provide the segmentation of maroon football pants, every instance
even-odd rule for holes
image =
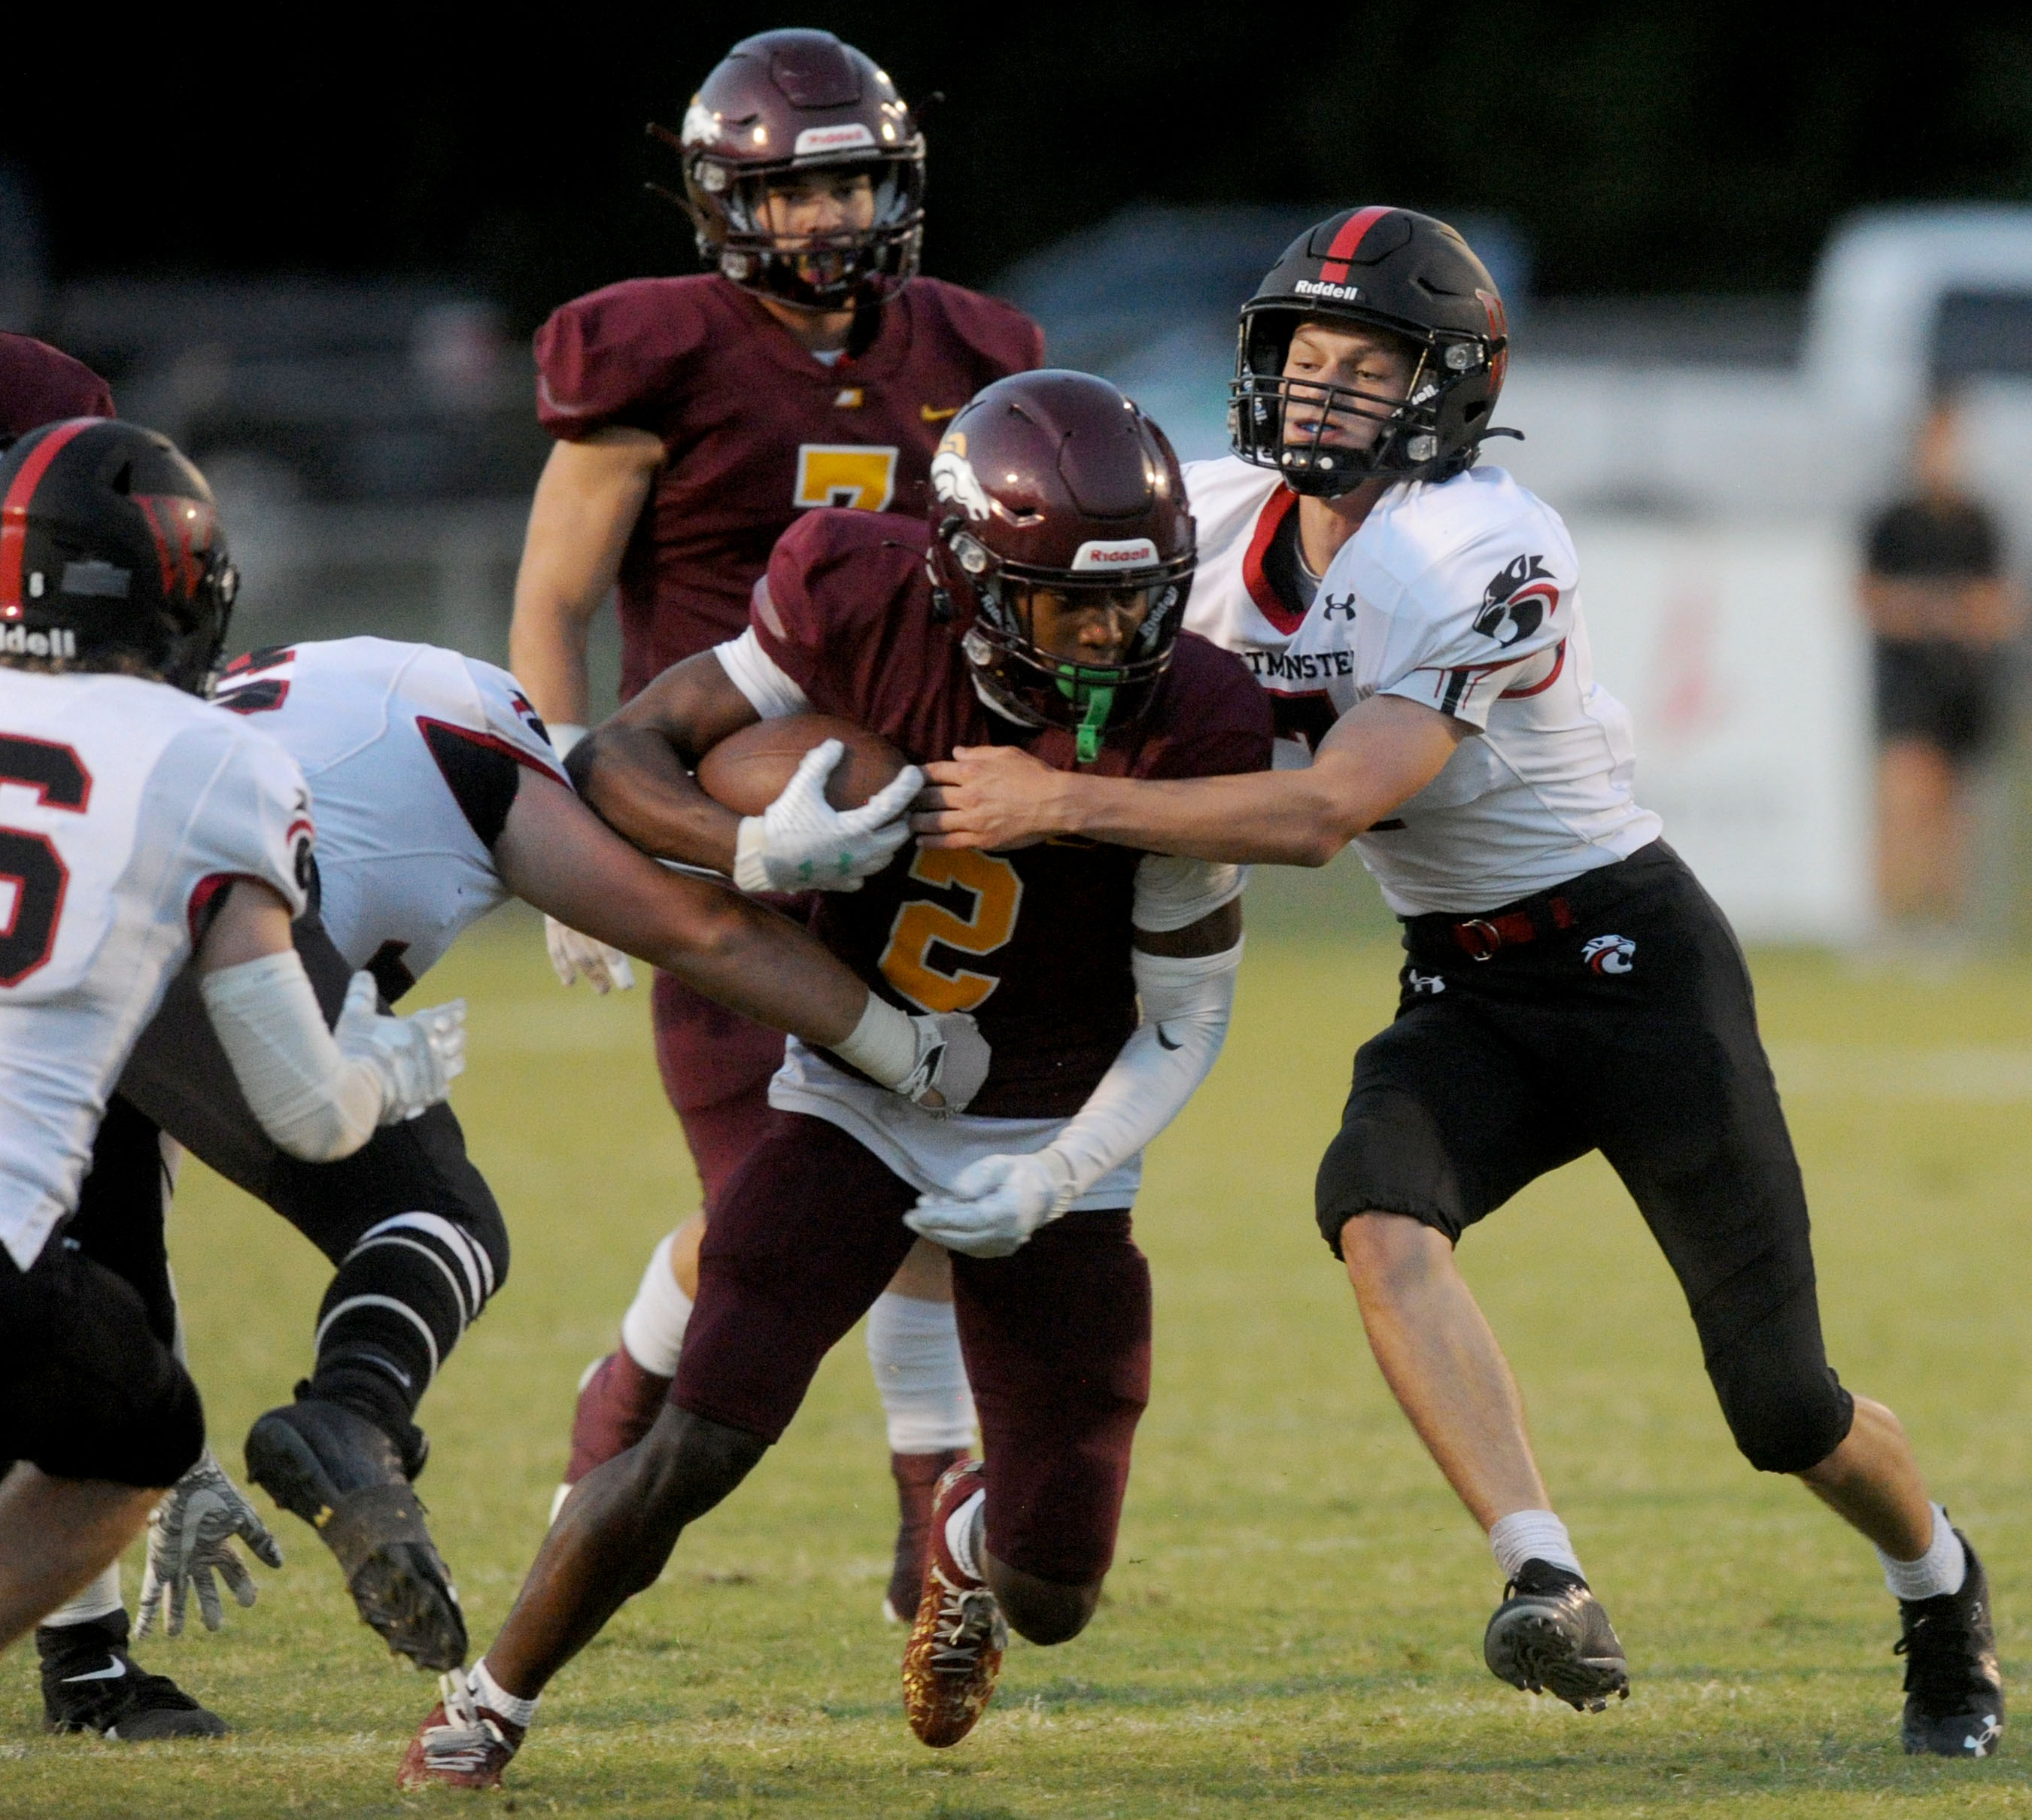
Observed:
[[[677,1114],[700,1178],[706,1211],[712,1214],[729,1179],[766,1127],[770,1116],[767,1086],[784,1057],[783,1033],[742,1016],[692,990],[677,978],[659,970],[653,977],[652,1004],[658,1067],[667,1100]]]
[[[1151,1291],[1146,1263],[1132,1240],[1127,1209],[1072,1213],[1043,1228],[1010,1258],[952,1258],[955,1314],[985,1446],[987,1547],[1003,1564],[1056,1584],[1085,1585],[1100,1579],[1111,1561],[1135,1426],[1149,1398]],[[700,1287],[670,1397],[693,1415],[776,1441],[793,1418],[822,1358],[882,1293],[915,1239],[902,1220],[917,1193],[851,1137],[822,1119],[779,1112],[714,1207],[700,1254]]]

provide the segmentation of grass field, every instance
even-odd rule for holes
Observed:
[[[141,1646],[144,1665],[174,1673],[239,1728],[221,1745],[129,1747],[43,1738],[30,1651],[0,1666],[0,1816],[371,1815],[476,1811],[594,1815],[898,1815],[954,1820],[1482,1813],[1899,1814],[2032,1810],[2032,1746],[2016,1728],[1991,1762],[1911,1762],[1898,1753],[1895,1614],[1870,1553],[1791,1482],[1758,1478],[1732,1452],[1674,1285],[1619,1186],[1593,1159],[1540,1183],[1468,1240],[1462,1258],[1523,1381],[1548,1479],[1630,1654],[1634,1699],[1588,1717],[1496,1684],[1479,1661],[1480,1632],[1500,1586],[1485,1545],[1417,1447],[1369,1361],[1347,1289],[1309,1218],[1313,1167],[1336,1116],[1350,1049],[1388,1015],[1395,958],[1385,944],[1286,934],[1251,949],[1230,1050],[1207,1090],[1153,1153],[1138,1228],[1158,1280],[1158,1371],[1108,1601],[1086,1637],[1050,1653],[1015,1644],[990,1716],[962,1747],[933,1755],[911,1741],[897,1709],[898,1637],[876,1619],[893,1514],[877,1407],[857,1340],[830,1360],[797,1427],[741,1492],[686,1536],[667,1573],[554,1687],[506,1797],[398,1797],[391,1776],[431,1684],[390,1661],[354,1619],[330,1557],[301,1523],[277,1518],[289,1564],[223,1632]],[[1813,1194],[1830,1351],[1849,1382],[1892,1403],[1911,1427],[1935,1487],[1989,1558],[2008,1673],[2026,1661],[2032,1620],[2026,1213],[2032,1205],[2032,964],[2003,962],[1937,983],[1864,977],[1824,956],[1768,953],[1757,963],[1765,1015]],[[514,1279],[425,1405],[435,1451],[423,1486],[481,1646],[503,1614],[543,1526],[578,1369],[607,1347],[648,1243],[693,1202],[690,1173],[648,1061],[645,994],[603,1002],[555,987],[529,921],[498,918],[443,964],[424,996],[471,997],[474,1063],[455,1100],[514,1228]],[[304,1369],[322,1264],[272,1216],[193,1170],[174,1238],[196,1365],[223,1455]]]

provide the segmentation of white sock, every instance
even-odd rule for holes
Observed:
[[[468,1685],[478,1704],[526,1730],[531,1724],[540,1697],[523,1699],[510,1694],[494,1680],[484,1660],[470,1673]]]
[[[977,1582],[985,1579],[980,1560],[984,1542],[984,1489],[974,1493],[948,1516],[945,1527],[946,1545],[956,1565],[969,1578]]]
[[[1966,1552],[1953,1530],[1944,1507],[1933,1503],[1932,1541],[1926,1552],[1914,1561],[1898,1561],[1880,1549],[1877,1552],[1883,1566],[1888,1589],[1901,1601],[1914,1601],[1959,1592],[1967,1573]]]
[[[1550,1510],[1526,1510],[1512,1513],[1499,1519],[1489,1531],[1489,1546],[1507,1581],[1514,1579],[1526,1561],[1536,1559],[1586,1578],[1563,1523]]]
[[[119,1564],[117,1559],[74,1596],[41,1620],[41,1627],[69,1627],[107,1617],[123,1609]]]
[[[870,1363],[885,1411],[890,1449],[896,1454],[924,1454],[971,1447],[976,1415],[962,1357],[953,1305],[886,1291],[872,1305],[867,1321],[866,1342]]]
[[[678,1284],[670,1267],[670,1254],[676,1233],[667,1234],[653,1251],[635,1296],[621,1323],[622,1343],[633,1358],[645,1371],[659,1377],[674,1377],[682,1342],[693,1304]]]

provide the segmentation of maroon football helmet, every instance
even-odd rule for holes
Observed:
[[[1075,728],[1081,763],[1096,759],[1108,730],[1138,719],[1171,662],[1196,562],[1195,529],[1177,458],[1164,433],[1113,385],[1089,375],[1050,368],[1007,376],[980,391],[953,420],[932,462],[930,573],[942,607],[958,626],[979,692],[994,709],[1020,724]],[[1038,594],[1048,592],[1058,611],[1115,603],[1141,610],[1141,618],[1119,662],[1104,665],[1079,662],[1045,648],[1038,639]]]
[[[700,257],[733,282],[805,310],[836,311],[883,301],[917,271],[922,236],[925,145],[913,115],[887,73],[862,53],[824,31],[786,28],[745,38],[715,68],[689,105],[679,133],[652,124],[648,131],[681,158],[685,194],[678,200],[693,222]],[[876,211],[870,227],[780,237],[768,227],[766,200],[771,187],[820,169],[866,174],[873,185]]]
[[[0,458],[0,663],[25,657],[93,671],[130,661],[192,693],[204,693],[225,638],[237,584],[207,483],[164,435],[118,420],[88,417],[63,420],[30,432]]]

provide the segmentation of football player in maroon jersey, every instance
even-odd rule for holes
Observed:
[[[779,536],[805,510],[832,506],[921,516],[934,448],[956,410],[987,383],[1040,363],[1042,338],[1031,321],[1009,306],[916,273],[923,216],[924,140],[909,107],[872,61],[822,31],[770,32],[739,43],[706,79],[675,134],[652,129],[681,158],[685,196],[706,274],[618,283],[563,306],[537,335],[540,419],[557,440],[536,491],[517,589],[510,664],[565,752],[590,718],[585,656],[588,622],[618,581],[626,699],[668,667],[741,632],[752,589]],[[914,1595],[932,1484],[972,1436],[972,1412],[954,1334],[946,1261],[921,1246],[870,1318],[869,1348],[885,1403],[902,1517],[891,1608],[903,1616]],[[653,989],[657,1059],[712,1209],[757,1134],[784,1039],[658,974]],[[695,1293],[700,1215],[656,1248],[614,1353],[594,1367],[581,1392],[566,1485],[640,1437],[662,1404]],[[597,991],[629,981],[625,960],[551,924],[551,955],[566,981],[583,971]]]
[[[1141,1149],[1180,1109],[1219,1052],[1240,954],[1240,869],[1075,842],[956,856],[909,847],[860,892],[823,898],[816,932],[878,990],[908,1003],[971,1008],[994,1050],[988,1078],[966,1114],[939,1119],[880,1104],[872,1087],[797,1042],[771,1087],[770,1123],[715,1205],[700,1255],[700,1294],[668,1403],[644,1441],[581,1481],[551,1530],[502,1634],[470,1676],[453,1676],[403,1762],[403,1783],[495,1786],[546,1684],[633,1593],[654,1583],[682,1528],[726,1497],[786,1427],[824,1355],[873,1302],[919,1234],[951,1249],[960,1329],[987,1448],[942,1477],[903,1676],[907,1713],[924,1743],[954,1743],[986,1705],[1009,1625],[1040,1644],[1068,1640],[1087,1623],[1111,1558],[1134,1429],[1148,1393],[1149,1279],[1129,1228]],[[1050,765],[1111,776],[1186,779],[1268,764],[1270,711],[1240,662],[1178,629],[1194,555],[1178,463],[1161,435],[1112,386],[1082,375],[1046,371],[992,385],[958,416],[936,458],[929,522],[823,510],[795,524],[776,546],[742,634],[666,672],[577,750],[571,769],[599,813],[652,854],[725,868],[733,862],[737,818],[700,791],[688,768],[719,740],[753,721],[814,710],[852,719],[917,760],[973,742],[1016,745]]]

